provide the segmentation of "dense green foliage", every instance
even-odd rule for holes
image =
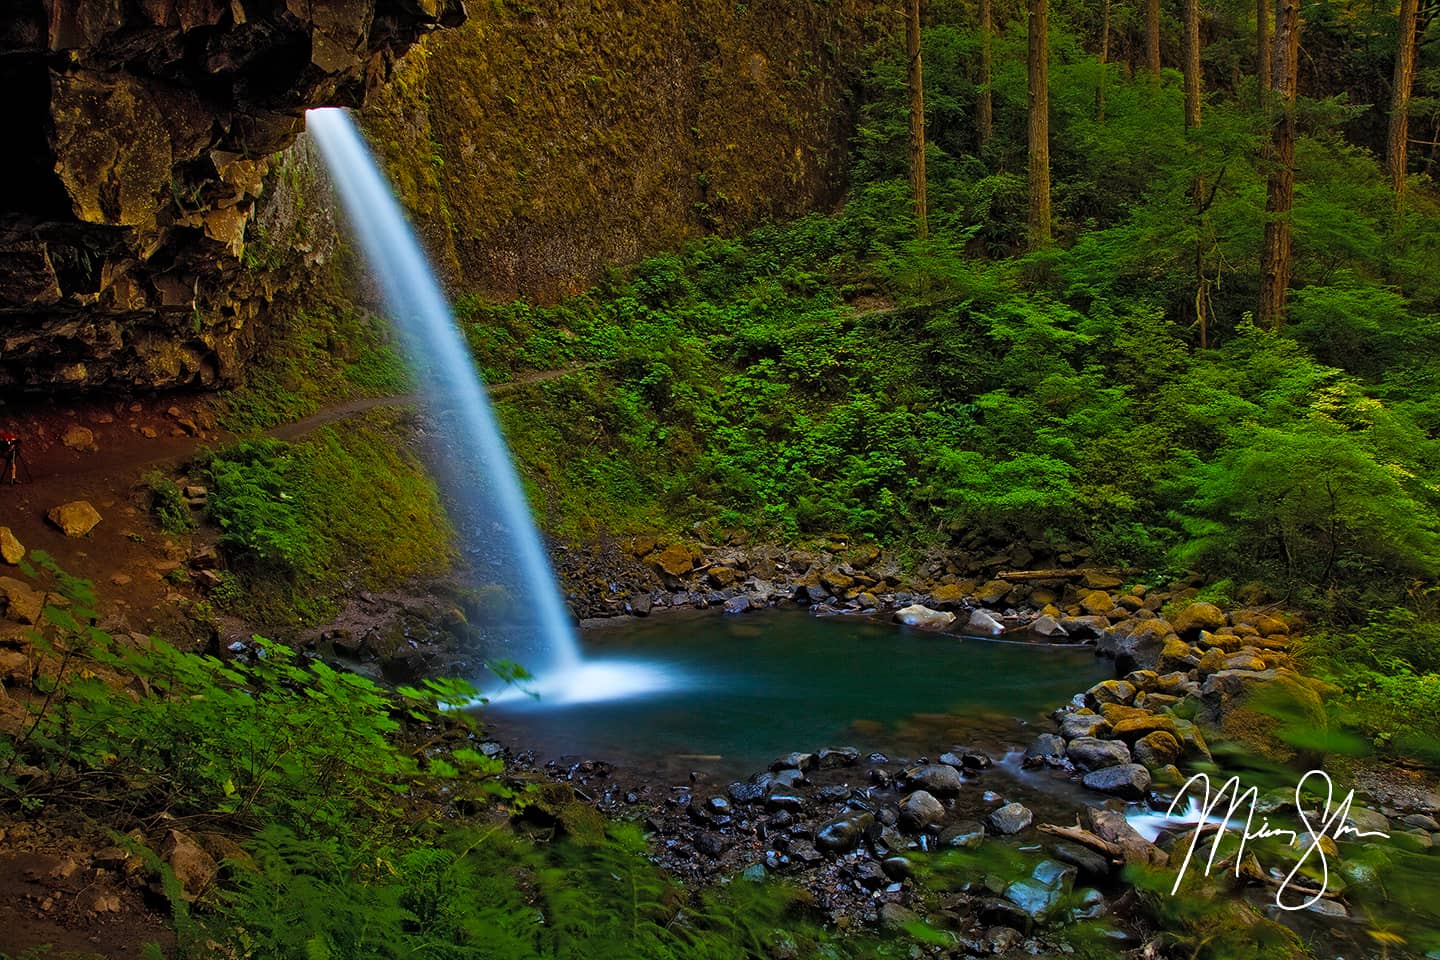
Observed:
[[[540,514],[571,537],[614,530],[738,529],[789,541],[839,531],[903,547],[982,548],[1007,537],[1090,544],[1101,560],[1163,572],[1202,571],[1217,598],[1266,590],[1337,624],[1316,646],[1313,663],[1343,684],[1354,703],[1331,706],[1382,744],[1407,727],[1406,750],[1439,733],[1433,665],[1417,653],[1436,615],[1427,588],[1440,573],[1440,202],[1429,176],[1413,176],[1399,205],[1375,154],[1385,98],[1395,41],[1392,12],[1373,6],[1326,2],[1305,13],[1307,61],[1297,121],[1294,273],[1287,322],[1271,330],[1256,326],[1270,131],[1256,104],[1249,8],[1225,4],[1209,13],[1204,125],[1186,130],[1178,75],[1168,72],[1158,88],[1094,57],[1099,26],[1094,4],[1054,2],[1051,21],[1051,147],[1057,245],[1026,254],[1024,18],[1003,21],[994,42],[996,137],[981,147],[973,126],[979,40],[971,4],[935,2],[924,38],[931,240],[916,242],[908,192],[906,69],[895,43],[876,53],[862,104],[850,195],[841,213],[699,243],[610,276],[591,293],[551,307],[462,300],[460,313],[477,356],[491,378],[584,363],[584,368],[502,400],[506,431],[546,500]],[[1429,116],[1440,81],[1434,19],[1421,45],[1416,121]],[[1114,43],[1134,55],[1135,11],[1115,8]],[[1196,302],[1208,317],[1202,344]]]
[[[269,439],[246,440],[201,456],[196,463],[209,488],[209,517],[218,527],[235,577],[216,599],[222,604],[271,624],[316,620],[334,608],[332,598],[347,575],[373,587],[443,570],[450,558],[450,529],[436,488],[422,464],[405,450],[402,414],[381,409],[319,430],[293,443]]]
[[[960,543],[970,531],[1026,532],[1092,542],[1108,560],[1201,567],[1215,575],[1301,585],[1312,592],[1440,572],[1436,427],[1426,362],[1436,348],[1440,231],[1435,198],[1416,190],[1408,214],[1396,219],[1377,162],[1315,121],[1300,143],[1299,263],[1292,323],[1275,332],[1251,324],[1264,197],[1258,126],[1243,103],[1215,102],[1200,137],[1183,132],[1178,93],[1112,78],[1106,122],[1093,119],[1094,63],[1060,32],[1055,43],[1057,189],[1068,246],[1038,256],[1011,255],[1018,236],[1006,233],[1021,189],[1003,169],[1019,154],[1012,133],[977,158],[941,139],[931,157],[935,239],[922,245],[909,240],[899,65],[880,64],[859,145],[860,182],[843,214],[759,231],[740,241],[712,239],[614,278],[589,296],[557,306],[463,304],[475,351],[491,374],[585,360],[595,365],[505,404],[510,437],[576,528],[587,518],[622,527],[707,521],[790,537],[837,529],[888,539]],[[936,110],[968,96],[960,60],[946,53],[962,28],[941,26],[927,33]],[[1205,351],[1189,318],[1195,240],[1201,227],[1214,314]],[[1192,224],[1186,185],[1205,171],[1218,197],[1202,225]],[[1014,66],[997,78],[998,114],[1014,116],[1023,100],[1023,78]],[[1021,39],[1007,35],[1007,64]]]

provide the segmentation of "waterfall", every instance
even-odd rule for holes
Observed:
[[[494,562],[496,578],[511,592],[509,607],[528,607],[534,618],[539,648],[530,651],[523,665],[536,674],[572,670],[580,661],[576,637],[518,476],[467,343],[454,320],[446,298],[405,215],[349,115],[342,109],[318,109],[307,112],[307,128],[319,146],[352,232],[378,282],[390,317],[400,332],[427,404],[443,422],[454,462],[449,466],[462,481],[451,491],[469,518],[470,534],[494,534],[485,551]]]
[[[326,108],[307,111],[307,129],[315,139],[340,200],[348,225],[378,282],[386,307],[405,345],[408,358],[428,407],[443,427],[447,450],[446,479],[465,524],[468,552],[487,561],[489,579],[505,588],[508,606],[522,615],[508,629],[531,643],[511,656],[535,675],[525,690],[538,696],[533,702],[512,688],[494,699],[562,705],[618,698],[675,688],[680,680],[673,672],[642,663],[620,660],[582,662],[574,629],[480,375],[422,247],[359,131],[343,109]]]

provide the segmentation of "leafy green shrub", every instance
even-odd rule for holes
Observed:
[[[194,529],[195,521],[178,485],[159,470],[151,470],[142,479],[150,497],[150,508],[158,523],[165,532],[179,535]]]
[[[1375,744],[1432,760],[1440,758],[1436,745],[1440,740],[1440,622],[1400,607],[1371,612],[1367,623],[1349,628],[1329,627],[1304,635],[1296,652],[1311,669],[1341,685],[1343,694],[1326,699],[1327,706],[1339,723],[1357,728]]]

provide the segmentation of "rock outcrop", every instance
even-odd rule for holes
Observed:
[[[440,32],[405,59],[395,78],[363,113],[366,125],[442,273],[493,299],[552,300],[584,290],[609,264],[630,263],[710,232],[735,233],[768,219],[785,219],[832,206],[843,192],[848,145],[854,132],[855,90],[867,65],[866,48],[900,22],[877,0],[836,0],[824,3],[736,3],[731,0],[654,0],[650,2],[539,0],[495,6],[457,30]]]
[[[276,234],[258,203],[277,154],[291,146],[302,127],[305,108],[321,105],[357,106],[390,72],[396,58],[428,30],[465,19],[460,0],[144,0],[41,0],[17,6],[0,27],[0,73],[9,101],[10,170],[0,184],[0,391],[211,385],[233,379],[253,333],[254,321],[288,278],[263,266],[278,246],[287,262],[304,239]]]

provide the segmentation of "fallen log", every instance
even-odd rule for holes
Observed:
[[[1114,576],[1135,576],[1143,572],[1140,568],[1096,567],[1087,568],[1062,568],[1007,571],[997,573],[995,578],[1013,582],[1033,580],[1076,579],[1092,573]]]

